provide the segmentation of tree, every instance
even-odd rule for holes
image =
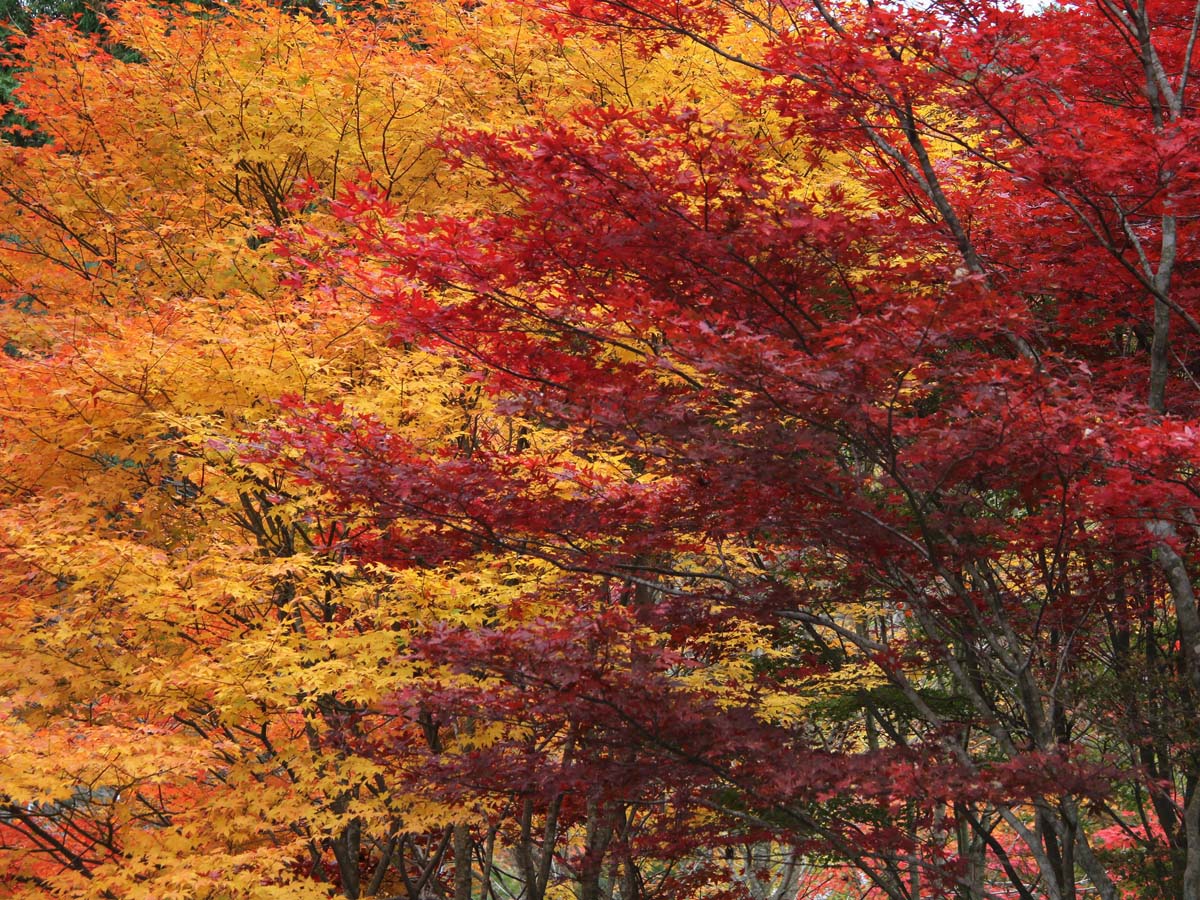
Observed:
[[[1069,5],[1031,14],[990,2],[775,4],[580,0],[544,13],[558,33],[634,41],[646,55],[699,45],[725,61],[731,110],[677,101],[644,107],[616,101],[506,131],[461,129],[444,141],[452,161],[487,173],[501,210],[467,215],[407,215],[370,193],[343,197],[338,214],[359,232],[352,240],[291,235],[297,267],[370,296],[397,340],[458,358],[499,406],[562,435],[552,449],[485,445],[469,458],[429,459],[382,422],[298,410],[295,427],[272,432],[275,445],[305,452],[297,471],[338,494],[346,510],[370,510],[360,553],[396,565],[500,549],[553,563],[574,583],[529,621],[442,630],[406,656],[476,680],[467,696],[451,677],[423,703],[528,728],[538,753],[513,738],[453,759],[446,781],[537,798],[547,818],[573,802],[588,837],[578,873],[581,897],[616,885],[625,900],[638,895],[637,878],[623,883],[613,821],[666,795],[673,824],[654,824],[659,860],[723,840],[772,840],[851,865],[882,896],[1116,897],[1158,881],[1168,895],[1200,897],[1200,799],[1192,721],[1200,679],[1200,627],[1190,572],[1195,550],[1195,117],[1189,93],[1199,10],[1181,3]],[[779,141],[793,141],[815,165],[842,159],[865,194],[779,162]],[[520,785],[530,771],[558,778],[548,793]],[[614,859],[614,878],[599,880],[600,860]],[[1105,834],[1136,848],[1138,867]]]
[[[584,39],[560,43],[512,6],[473,11],[437,4],[312,16],[256,4],[183,10],[132,2],[113,6],[104,34],[135,53],[116,58],[99,38],[62,21],[44,21],[18,44],[22,82],[16,95],[35,142],[0,147],[1,435],[0,576],[9,601],[0,623],[0,881],[6,895],[95,897],[464,896],[499,885],[513,845],[545,892],[565,880],[553,848],[567,844],[524,803],[463,801],[428,789],[426,759],[486,737],[484,724],[456,740],[446,719],[419,707],[394,712],[395,698],[424,689],[426,673],[395,658],[411,639],[454,623],[475,628],[506,614],[529,615],[531,593],[557,589],[547,566],[500,553],[458,560],[452,569],[363,565],[345,555],[357,523],[273,461],[245,459],[247,432],[279,423],[288,404],[314,403],[387,422],[432,457],[470,456],[478,445],[552,446],[562,435],[497,410],[457,362],[409,348],[391,349],[361,296],[309,281],[282,285],[273,228],[339,229],[324,198],[358,171],[361,196],[424,212],[499,206],[504,201],[468,170],[448,171],[434,146],[454,126],[495,127],[570,109],[584,94],[599,99],[715,90],[719,71],[684,87],[667,74],[697,66],[690,54],[651,62]]]

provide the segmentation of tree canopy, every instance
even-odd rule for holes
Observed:
[[[403,897],[407,900],[802,900],[806,898],[1200,898],[1200,612],[1195,593],[1200,416],[1195,61],[1200,5],[1106,0],[1029,10],[991,0],[590,0],[293,7],[249,3],[173,6],[121,0],[86,29],[59,15],[8,32],[12,141],[0,148],[1,574],[8,598],[0,630],[0,884],[12,897]]]

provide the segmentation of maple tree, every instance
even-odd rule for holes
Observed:
[[[576,1],[543,9],[557,33],[632,40],[645,55],[700,45],[730,64],[729,109],[708,110],[684,99],[643,106],[612,101],[511,129],[459,129],[443,141],[451,163],[479,172],[506,204],[482,214],[408,214],[369,189],[344,193],[337,210],[356,236],[292,231],[294,265],[331,284],[368,293],[397,340],[458,359],[500,407],[561,436],[553,446],[485,445],[434,459],[380,421],[303,407],[265,442],[307,455],[296,467],[366,519],[356,552],[398,566],[467,560],[486,547],[545,561],[568,574],[560,592],[536,594],[531,615],[468,628],[449,625],[411,646],[407,658],[445,669],[442,678],[397,692],[397,709],[432,708],[449,723],[482,720],[525,729],[467,753],[439,754],[449,797],[465,782],[486,793],[525,797],[546,819],[583,828],[582,854],[573,857],[581,898],[609,889],[634,898],[644,859],[681,858],[725,841],[771,841],[848,864],[881,896],[1117,897],[1131,890],[1200,897],[1200,800],[1192,722],[1200,679],[1200,622],[1192,583],[1195,519],[1195,108],[1190,95],[1199,10],[1182,2],[1069,4],[1034,13],[979,0],[911,4]],[[832,161],[849,172],[844,185],[779,158],[782,139],[818,169]],[[656,807],[670,811],[647,835],[630,835],[634,812]]]
[[[556,579],[547,567],[514,557],[478,557],[452,571],[358,565],[341,546],[356,524],[278,464],[241,458],[246,430],[275,421],[284,395],[381,418],[423,446],[469,454],[479,441],[528,446],[561,438],[496,410],[453,360],[417,351],[393,352],[359,296],[313,283],[281,288],[269,227],[301,222],[334,229],[320,193],[336,191],[354,171],[391,203],[428,212],[500,202],[476,177],[442,168],[433,144],[451,126],[509,123],[598,98],[691,91],[719,83],[719,68],[683,87],[664,76],[698,66],[687,54],[654,63],[584,39],[563,45],[513,7],[471,12],[437,5],[393,16],[370,10],[323,19],[247,3],[230,10],[166,9],[136,2],[112,7],[102,39],[66,21],[44,21],[15,45],[22,139],[0,152],[0,276],[4,289],[3,442],[2,578],[11,600],[0,623],[0,885],[12,896],[404,896],[416,900],[432,891],[464,898],[522,878],[552,891],[568,876],[554,861],[555,830],[522,803],[455,803],[428,788],[425,757],[448,744],[429,714],[397,715],[387,704],[422,683],[420,670],[394,657],[410,635],[454,622],[474,628]],[[510,852],[530,863],[517,876],[501,875]],[[131,52],[119,59],[105,48],[110,41]]]
[[[361,786],[382,771],[350,761],[332,773],[322,764],[364,690],[353,666],[373,667],[399,609],[379,585],[351,584],[337,559],[310,549],[335,527],[266,468],[241,468],[222,447],[247,423],[270,414],[272,398],[291,389],[327,397],[370,366],[379,342],[354,304],[285,304],[255,229],[278,219],[296,167],[334,183],[339,164],[374,167],[390,188],[403,167],[408,192],[422,185],[420,129],[394,123],[429,105],[391,74],[410,52],[378,24],[338,30],[248,5],[236,21],[178,20],[134,5],[113,28],[143,55],[135,67],[113,57],[67,22],[44,23],[22,48],[22,114],[49,140],[5,153],[4,272],[11,305],[6,309],[4,578],[18,601],[5,617],[3,869],[7,888],[87,894],[202,892],[223,881],[229,894],[328,891],[316,878],[356,890],[389,867],[357,847],[391,835],[398,806]],[[431,402],[427,363],[389,369]],[[303,62],[301,50],[315,44],[340,77]],[[339,54],[353,45],[360,56],[352,69]],[[379,623],[371,637],[358,638],[367,620]]]
[[[1200,897],[1200,766],[1192,727],[1200,682],[1200,620],[1190,576],[1195,554],[1195,150],[1192,57],[1200,14],[1180,2],[1067,4],[1034,14],[984,0],[905,3],[576,0],[561,4],[411,4],[389,8],[113,5],[101,39],[60,20],[11,38],[20,120],[0,159],[0,276],[5,290],[0,545],[8,603],[0,628],[0,877],[16,896],[374,896],[607,900],[649,897]]]

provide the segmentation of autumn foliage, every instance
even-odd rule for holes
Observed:
[[[18,897],[403,897],[407,900],[938,898],[1200,897],[1200,607],[1195,596],[1200,333],[1195,263],[1199,205],[1194,56],[1200,7],[1110,0],[1030,11],[985,0],[915,3],[572,0],[568,3],[163,6],[131,0],[110,6],[97,33],[51,18],[7,39],[16,123],[0,153],[0,398],[0,580],[0,894]]]

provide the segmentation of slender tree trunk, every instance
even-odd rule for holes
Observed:
[[[472,842],[469,828],[463,824],[455,825],[453,840],[453,853],[455,874],[454,891],[454,900],[471,900],[472,876]]]
[[[614,830],[614,810],[610,804],[589,799],[587,807],[585,850],[581,864],[579,880],[579,900],[602,900],[601,880],[604,858]]]

